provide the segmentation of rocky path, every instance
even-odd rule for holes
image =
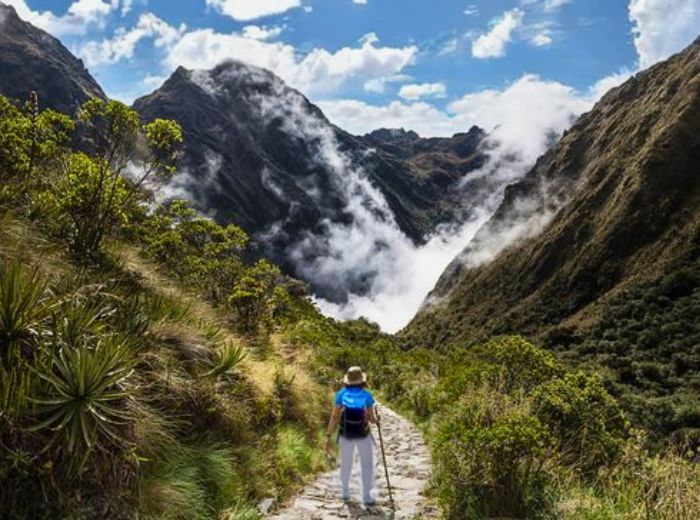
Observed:
[[[288,507],[280,510],[267,517],[271,520],[309,520],[360,519],[364,520],[381,519],[408,519],[435,518],[439,516],[435,508],[426,504],[423,494],[431,469],[429,453],[419,430],[407,420],[386,407],[381,406],[382,428],[396,512],[391,512],[379,447],[379,441],[375,425],[372,429],[376,442],[375,496],[378,504],[370,508],[363,507],[361,499],[359,460],[355,460],[351,482],[351,501],[341,502],[339,495],[339,478],[337,469],[321,475],[313,482],[306,486]]]

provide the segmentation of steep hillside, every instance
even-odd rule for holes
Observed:
[[[252,234],[265,254],[295,273],[299,258],[323,253],[323,244],[334,226],[352,226],[362,219],[396,226],[415,242],[421,242],[439,223],[453,220],[462,202],[445,194],[456,182],[482,162],[478,148],[484,134],[477,129],[451,140],[421,140],[415,151],[397,155],[366,138],[357,138],[332,125],[317,107],[270,72],[237,62],[227,62],[209,71],[190,71],[180,68],[154,93],[136,101],[134,107],[145,120],[160,117],[173,118],[180,122],[186,138],[182,167],[189,175],[173,189],[190,197],[198,208],[223,223],[236,223]],[[334,287],[317,285],[316,289],[325,296],[334,297]],[[312,251],[301,243],[307,239],[321,244]]]
[[[522,181],[509,187],[499,210],[442,276],[425,309],[408,328],[408,334],[429,344],[467,340],[476,335],[513,329],[533,333],[577,318],[593,315],[592,305],[617,288],[652,278],[674,262],[696,254],[700,212],[700,40],[684,52],[635,77],[606,95],[591,112],[585,114],[551,151],[544,155]],[[496,249],[506,233],[520,225],[523,237],[537,231],[536,223],[552,220],[534,239],[522,238],[491,261],[479,267],[486,249]]]
[[[91,97],[107,98],[101,88],[85,68],[82,62],[70,53],[58,40],[47,33],[20,19],[13,8],[0,2],[0,94],[13,99],[26,100],[31,90],[36,90],[43,105],[61,112],[72,114],[85,101]]]
[[[571,359],[609,367],[613,382],[632,385],[651,395],[664,396],[697,387],[700,362],[696,344],[676,341],[695,337],[686,327],[698,322],[697,310],[700,298],[693,276],[700,250],[700,39],[680,54],[640,74],[608,93],[590,112],[584,115],[553,149],[542,157],[524,180],[508,188],[500,209],[443,275],[427,304],[404,333],[411,343],[430,346],[465,344],[493,334],[515,331],[545,338],[550,345],[568,351]],[[636,310],[620,310],[625,298],[640,300],[639,291],[647,295]],[[515,242],[489,261],[509,237],[516,237]],[[667,278],[690,272],[677,284]],[[623,321],[625,315],[642,320]],[[687,309],[680,319],[678,307]],[[686,426],[698,422],[687,417]],[[652,338],[641,338],[646,331]],[[585,341],[587,348],[576,346]]]

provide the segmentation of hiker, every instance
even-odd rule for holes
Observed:
[[[367,507],[376,504],[372,494],[374,480],[374,441],[371,434],[369,423],[378,424],[380,418],[378,412],[375,408],[375,401],[372,395],[366,388],[366,375],[360,367],[350,367],[343,380],[344,386],[337,392],[334,405],[326,434],[326,450],[330,450],[330,445],[332,437],[338,427],[338,440],[340,448],[340,466],[341,496],[343,500],[349,500],[349,482],[352,469],[355,448],[359,450],[362,477],[363,501]]]

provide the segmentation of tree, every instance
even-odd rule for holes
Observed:
[[[72,154],[63,162],[58,190],[54,190],[56,203],[69,220],[70,248],[77,260],[84,261],[94,259],[100,252],[103,240],[117,225],[126,223],[129,218],[129,207],[139,201],[146,187],[154,187],[167,181],[175,173],[175,166],[182,137],[179,125],[172,121],[158,119],[140,127],[137,113],[122,103],[93,98],[84,104],[78,114],[80,136],[85,143],[86,151]]]
[[[228,303],[242,329],[247,332],[252,333],[256,331],[260,325],[269,321],[275,309],[275,300],[279,297],[277,289],[281,286],[283,277],[278,267],[265,260],[259,260],[245,272],[234,286],[229,297]]]
[[[2,185],[3,199],[8,200],[13,199],[19,193],[27,191],[30,184],[39,181],[39,177],[36,173],[38,164],[42,166],[45,171],[56,166],[59,160],[67,153],[70,134],[74,128],[74,123],[69,117],[51,110],[39,111],[39,101],[34,92],[22,110],[5,97],[0,96],[0,181]]]

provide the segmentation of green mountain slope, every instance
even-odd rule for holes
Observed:
[[[694,274],[676,290],[669,288],[668,278],[696,271],[700,242],[700,40],[681,53],[641,73],[606,95],[591,111],[583,116],[552,150],[543,156],[523,181],[509,188],[500,209],[443,275],[427,304],[403,334],[411,344],[434,347],[467,343],[494,334],[516,331],[545,339],[553,347],[570,350],[572,359],[579,354],[610,367],[615,382],[634,384],[627,373],[639,371],[640,387],[644,391],[642,363],[661,363],[669,373],[662,377],[680,384],[663,385],[650,393],[659,397],[677,391],[697,392],[698,357],[696,335],[698,295]],[[491,261],[475,266],[476,258],[517,225],[527,231]],[[662,300],[648,302],[635,314],[642,322],[619,324],[620,307],[632,298],[635,302],[646,293]],[[679,304],[686,308],[682,329],[672,326],[680,318],[671,316]],[[671,358],[686,360],[674,369]],[[626,336],[625,343],[611,341],[618,335]],[[545,219],[549,223],[542,229],[535,224]],[[652,338],[641,338],[648,326]],[[697,426],[691,416],[686,425]]]

